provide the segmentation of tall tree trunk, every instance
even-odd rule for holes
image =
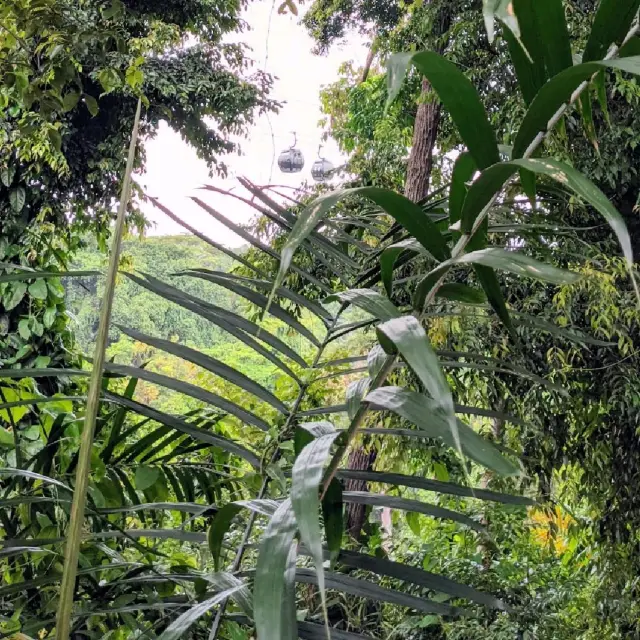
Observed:
[[[423,77],[422,84],[422,97],[416,114],[411,151],[407,167],[407,173],[405,185],[405,196],[416,203],[424,198],[429,194],[430,178],[433,166],[433,152],[437,138],[441,115],[441,105],[439,101],[430,100],[431,86],[427,79]],[[441,2],[433,22],[433,30],[432,35],[438,44],[434,48],[437,53],[442,54],[446,43],[443,37],[450,29],[452,21],[452,10],[449,1]]]
[[[407,169],[407,174],[405,186],[405,196],[412,201],[417,202],[425,198],[429,192],[430,180],[433,164],[433,152],[437,137],[441,113],[441,104],[437,102],[429,102],[425,101],[430,91],[430,84],[424,77],[422,82],[423,96],[423,102],[419,105],[414,128],[413,141]]]

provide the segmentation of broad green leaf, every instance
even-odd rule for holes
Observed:
[[[519,473],[518,467],[507,459],[491,442],[478,434],[467,425],[458,420],[456,422],[457,429],[453,432],[450,426],[450,421],[432,399],[423,394],[397,387],[383,387],[370,392],[365,399],[375,409],[391,411],[416,425],[427,437],[439,439],[449,446],[454,448],[479,464],[493,470],[502,475],[515,475]]]
[[[348,469],[340,469],[337,474],[338,478],[347,479],[409,487],[441,494],[453,495],[506,504],[528,506],[535,506],[535,501],[523,496],[518,496],[491,491],[484,489],[463,486],[453,483],[427,479],[417,475],[409,475],[372,471],[364,471]],[[380,430],[383,434],[385,429]]]
[[[84,93],[83,98],[88,110],[92,117],[94,117],[98,114],[99,108],[97,100],[92,96]]]
[[[436,294],[436,298],[440,298],[465,304],[476,305],[484,304],[488,301],[486,294],[483,290],[460,283],[446,283],[440,286]]]
[[[387,297],[376,291],[369,289],[351,289],[330,296],[323,301],[326,303],[337,301],[352,304],[366,311],[380,320],[384,321],[401,317],[401,313]]]
[[[26,200],[26,192],[23,186],[18,186],[10,190],[9,195],[9,199],[10,205],[12,209],[15,213],[20,213],[24,207]]]
[[[221,592],[215,596],[200,603],[194,605],[176,619],[158,638],[158,640],[182,640],[186,635],[190,627],[215,606],[230,597],[235,593],[246,587],[242,584]]]
[[[2,300],[5,311],[10,311],[17,307],[23,299],[27,291],[27,283],[19,282],[9,288],[5,293]]]
[[[540,90],[531,104],[519,128],[513,147],[512,159],[522,158],[528,147],[538,134],[546,131],[548,122],[561,106],[566,103],[579,85],[603,69],[618,69],[636,75],[640,75],[640,56],[630,57],[605,61],[588,62],[567,68],[547,82]]]
[[[603,192],[591,181],[577,170],[562,162],[550,159],[518,159],[496,165],[483,172],[471,187],[463,212],[463,229],[470,229],[476,217],[502,187],[506,180],[512,176],[518,169],[523,168],[539,175],[544,175],[560,183],[563,187],[571,190],[596,209],[605,219],[616,235],[628,264],[633,264],[633,254],[631,240],[624,220]]]
[[[258,640],[292,640],[297,630],[282,626],[288,622],[288,618],[283,619],[282,610],[289,605],[283,599],[288,591],[285,584],[285,573],[290,563],[290,552],[296,530],[296,520],[291,502],[287,498],[278,508],[272,517],[260,543],[254,586],[254,617]]]
[[[407,316],[392,320],[377,326],[377,334],[380,344],[388,354],[399,353],[418,377],[431,396],[434,406],[439,408],[448,419],[455,420],[454,405],[449,386],[440,367],[437,357],[431,346],[430,342],[424,329],[418,320],[412,316]]]
[[[138,490],[143,491],[153,486],[160,478],[160,470],[156,467],[143,466],[137,467],[135,474],[135,485]]]
[[[319,488],[322,480],[324,467],[330,457],[332,445],[341,434],[337,432],[318,437],[312,441],[301,451],[294,464],[292,471],[291,502],[302,541],[310,550],[316,569],[325,622],[328,626],[328,618],[324,580],[322,537],[319,519],[319,509],[320,505]]]
[[[504,37],[508,44],[510,54],[516,74],[517,80],[526,104],[530,104],[538,91],[546,80],[546,73],[543,49],[543,37],[535,16],[535,10],[536,0],[513,0],[512,4],[520,29],[520,37],[516,37],[510,29],[503,30]]]
[[[381,494],[377,494],[364,491],[360,492],[356,491],[345,491],[343,494],[343,501],[349,503],[353,503],[391,508],[430,516],[435,518],[455,521],[481,533],[486,533],[486,528],[476,521],[460,513],[435,505],[416,500]]]
[[[142,368],[112,363],[106,363],[104,369],[109,372],[136,378],[174,390],[219,408],[244,422],[265,431],[269,429],[268,423],[253,413],[244,409],[238,405],[198,386]]]
[[[146,335],[135,330],[124,327],[120,325],[115,325],[126,335],[137,341],[156,347],[201,367],[215,374],[249,392],[277,409],[284,414],[288,414],[288,407],[276,397],[273,393],[240,372],[216,359],[196,350],[178,343]]]
[[[28,287],[28,293],[34,298],[41,300],[46,300],[48,295],[48,291],[47,286],[45,280],[41,279],[38,279]]]
[[[16,168],[14,164],[10,164],[0,168],[0,179],[5,187],[9,188],[13,182],[14,176],[15,178]]]
[[[545,62],[550,78],[573,65],[570,37],[562,0],[526,0],[530,5],[535,17]],[[521,25],[525,24],[521,19]]]
[[[378,575],[400,580],[418,585],[435,592],[447,594],[455,598],[461,598],[469,600],[490,608],[505,611],[511,610],[505,603],[490,594],[484,593],[466,585],[454,581],[440,575],[431,573],[409,565],[352,551],[341,551],[337,560],[345,566],[355,568],[374,573]]]
[[[403,53],[393,55],[388,65],[388,85],[389,103],[395,99],[400,90],[410,65],[413,64],[421,74],[427,78],[454,122],[462,139],[479,168],[483,169],[499,161],[498,149],[494,132],[488,120],[486,112],[474,87],[457,66],[436,53],[427,52]],[[438,259],[444,258],[430,250],[429,246],[423,245]],[[414,232],[403,223],[406,229],[415,237]]]
[[[640,0],[601,0],[599,4],[590,34],[583,55],[583,63],[601,59],[605,56],[610,45],[614,43],[621,43],[629,30],[635,18],[640,7]]]
[[[474,264],[501,270],[516,275],[535,279],[554,284],[563,285],[573,284],[581,279],[580,275],[536,260],[520,252],[506,250],[496,247],[488,247],[488,248],[462,255],[444,263],[428,274],[419,284],[415,294],[416,308],[421,308],[419,305],[442,275],[454,266]]]

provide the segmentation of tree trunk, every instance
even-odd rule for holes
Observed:
[[[431,87],[427,79],[423,77],[422,86],[422,98],[417,111],[413,134],[412,147],[407,168],[407,175],[405,185],[405,197],[417,203],[429,194],[430,178],[433,165],[433,151],[436,143],[441,114],[441,102],[429,100],[429,95]],[[441,3],[437,16],[434,18],[432,35],[438,44],[433,48],[437,53],[442,54],[446,44],[442,37],[450,30],[452,19],[452,9],[447,1]]]
[[[361,533],[365,522],[366,510],[366,505],[351,503],[347,503],[346,507],[347,529],[350,537],[357,541],[360,539]],[[374,450],[368,452],[364,446],[359,446],[350,453],[347,466],[348,469],[357,470],[371,470],[376,460],[377,454]],[[368,484],[363,480],[349,479],[345,481],[345,491],[368,491]]]
[[[430,178],[433,165],[433,152],[437,137],[442,105],[438,102],[423,102],[419,105],[414,128],[413,141],[407,169],[407,174],[405,186],[405,197],[417,203],[429,194]],[[422,87],[423,91],[423,101],[430,91],[430,83],[423,77]]]

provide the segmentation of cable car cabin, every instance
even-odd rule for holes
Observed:
[[[317,182],[324,182],[330,179],[335,169],[334,165],[328,160],[324,158],[318,158],[313,164],[311,170],[312,178]]]
[[[303,170],[304,164],[304,157],[301,151],[294,147],[292,147],[281,152],[278,158],[278,166],[281,172],[286,173],[297,173]]]

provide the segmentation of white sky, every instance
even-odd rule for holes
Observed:
[[[274,161],[271,184],[298,186],[305,182],[312,182],[310,171],[312,163],[316,159],[322,131],[317,122],[321,119],[319,90],[337,79],[339,65],[348,60],[354,60],[362,66],[366,57],[366,43],[357,36],[351,37],[348,44],[333,47],[327,57],[312,55],[313,41],[295,16],[277,14],[278,0],[257,0],[250,3],[244,16],[251,29],[238,38],[250,45],[256,69],[265,69],[265,54],[267,54],[266,71],[276,78],[271,97],[285,103],[278,114],[270,115],[275,141],[274,150],[267,116],[258,119],[246,139],[241,140],[243,155],[222,157],[229,168],[229,178],[209,177],[206,165],[186,143],[163,122],[155,138],[146,143],[147,159],[146,173],[138,179],[149,195],[154,196],[181,218],[216,241],[231,247],[243,244],[242,239],[215,220],[188,198],[195,194],[236,223],[247,223],[252,215],[252,209],[234,199],[198,189],[205,184],[213,184],[246,196],[247,192],[238,184],[237,176],[245,176],[257,185],[268,184],[274,151],[276,159],[280,151],[291,146],[293,139],[292,130],[297,133],[298,145],[305,157],[305,168],[298,174],[282,174]],[[143,207],[146,215],[155,225],[148,232],[154,235],[184,233],[183,229],[150,204]],[[337,165],[342,161],[334,141],[328,140],[321,153]]]

